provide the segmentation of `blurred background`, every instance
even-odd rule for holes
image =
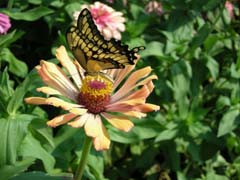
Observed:
[[[240,58],[240,25],[239,10],[240,2],[236,0],[163,0],[159,1],[135,0],[107,0],[100,2],[118,11],[122,12],[125,19],[125,29],[121,33],[121,41],[132,48],[136,46],[146,46],[145,50],[140,52],[141,58],[136,68],[151,66],[158,79],[154,81],[155,89],[147,101],[161,107],[160,111],[151,113],[145,118],[138,120],[133,119],[135,126],[129,133],[121,132],[106,124],[112,143],[110,150],[102,152],[92,150],[85,173],[85,178],[92,180],[178,180],[240,180],[240,174]],[[22,98],[30,96],[43,96],[34,89],[43,85],[34,68],[42,59],[57,63],[55,56],[55,49],[61,45],[68,47],[65,36],[67,30],[74,21],[74,13],[81,10],[82,6],[94,4],[95,1],[65,0],[1,0],[0,5],[0,134],[1,139],[0,152],[0,180],[56,180],[71,179],[81,155],[81,147],[83,140],[83,130],[64,126],[53,129],[47,127],[46,121],[60,113],[58,109],[45,106],[34,106],[25,104]]]

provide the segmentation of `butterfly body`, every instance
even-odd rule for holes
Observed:
[[[80,64],[86,71],[88,73],[96,73],[108,69],[118,69],[123,68],[128,64],[132,65],[136,62],[134,62],[137,58],[136,53],[140,50],[145,48],[141,47],[137,47],[129,50],[127,45],[122,45],[120,41],[113,39],[109,40],[105,40],[98,30],[88,9],[84,8],[81,12],[78,18],[77,26],[73,26],[68,30],[67,35],[67,41],[72,52],[75,57]]]

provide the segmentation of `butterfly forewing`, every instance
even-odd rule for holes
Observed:
[[[131,50],[129,50],[127,45],[122,45],[120,41],[113,39],[109,40],[105,40],[98,30],[94,22],[91,14],[88,9],[83,9],[78,17],[77,26],[73,26],[68,30],[67,35],[67,41],[74,55],[77,60],[87,72],[98,72],[102,70],[108,69],[119,68],[124,68],[128,64],[134,64],[137,58],[136,53],[144,47],[136,47]],[[93,64],[96,63],[96,65]]]

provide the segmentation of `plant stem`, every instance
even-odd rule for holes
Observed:
[[[9,0],[7,5],[7,9],[10,10],[11,10],[14,3],[14,0]]]
[[[76,171],[74,180],[81,180],[83,175],[84,170],[87,160],[88,155],[90,151],[92,143],[92,141],[90,137],[86,136],[84,141],[82,153],[80,162],[78,166],[77,171]]]

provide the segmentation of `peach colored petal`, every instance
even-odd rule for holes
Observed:
[[[58,91],[50,87],[45,87],[47,86],[43,87],[37,88],[37,91],[40,92],[44,93],[48,95],[60,95],[62,94]]]
[[[68,111],[70,112],[77,115],[82,115],[86,113],[87,111],[87,109],[83,108],[72,108]]]
[[[71,113],[66,114],[62,115],[56,117],[49,121],[47,123],[48,126],[55,127],[66,123],[75,117],[76,117],[76,115]]]
[[[144,103],[146,104],[139,105],[134,108],[142,112],[146,113],[147,112],[156,111],[160,110],[160,106],[159,106],[152,104],[148,103]]]
[[[56,107],[60,107],[64,110],[69,110],[73,108],[79,107],[83,107],[81,105],[70,103],[58,98],[54,97],[51,97],[46,99],[46,104],[52,105]]]
[[[52,63],[42,60],[40,66],[36,66],[38,73],[44,82],[44,83],[60,92],[63,95],[73,100],[76,100],[78,94],[78,90],[76,88],[61,69],[56,65]]]
[[[106,108],[108,108],[112,106],[118,106],[122,104],[130,106],[134,106],[145,103],[145,99],[141,98],[136,98],[138,99],[123,100],[118,101],[114,103],[112,103],[106,106]]]
[[[142,112],[140,108],[135,108],[142,105],[139,105],[133,106],[122,104],[118,105],[118,104],[115,105],[109,106],[106,110],[106,112],[118,112],[124,114],[124,115],[136,118],[141,118],[146,116],[146,114]]]
[[[141,112],[135,111],[127,111],[123,112],[125,111],[120,111],[121,113],[125,115],[130,117],[139,118],[139,119],[143,117],[146,117],[146,114]]]
[[[134,88],[136,83],[141,79],[149,75],[152,70],[149,66],[144,68],[143,68],[132,73],[129,77],[125,82],[121,88],[112,96],[111,101],[112,102],[114,102],[126,95],[126,94]]]
[[[108,134],[107,131],[103,125],[100,117],[98,115],[95,120],[98,125],[99,129],[99,135],[95,138],[93,138],[93,144],[95,148],[97,151],[109,149],[110,143],[110,139]]]
[[[141,98],[146,100],[146,99],[150,94],[152,91],[154,87],[154,86],[151,80],[149,82],[141,87],[142,88],[138,90],[134,90],[128,94],[128,95],[124,97],[117,101],[120,102],[118,101],[123,101],[133,99],[137,99]],[[111,106],[111,103],[108,105]]]
[[[111,124],[116,128],[123,131],[127,132],[134,126],[132,122],[125,116],[119,116],[106,113],[102,113],[101,115]]]
[[[66,68],[69,73],[73,79],[77,87],[80,87],[82,83],[81,82],[81,81],[78,70],[72,60],[70,59],[64,46],[60,46],[60,47],[56,49],[56,56],[57,58],[63,66],[65,68]]]
[[[39,105],[48,104],[46,102],[46,98],[36,97],[28,97],[30,98],[25,98],[24,101],[29,104]]]
[[[124,92],[124,89],[121,90],[121,89],[111,97],[111,103],[113,103],[120,100],[121,99],[131,99],[126,96],[131,96],[132,91],[139,87],[140,86],[147,84],[147,86],[149,86],[149,88],[151,88],[151,85],[148,84],[150,82],[154,79],[157,79],[157,76],[156,75],[152,75],[140,81],[136,84],[131,86],[125,85],[128,86],[124,88],[126,88]],[[124,82],[126,83],[122,86],[124,86],[127,82]],[[147,97],[143,98],[146,99],[146,98]],[[148,89],[150,90],[152,89]],[[134,94],[133,96],[135,96]],[[133,98],[132,96],[131,98]],[[137,96],[136,98],[138,98]]]
[[[54,97],[47,98],[35,97],[31,97],[29,98],[25,98],[25,102],[30,104],[34,104],[43,105],[43,104],[50,105],[57,107],[61,107],[64,110],[70,110],[75,108],[79,108],[80,110],[81,105],[71,103],[64,101],[61,99]],[[86,111],[83,107],[83,110],[81,111]]]
[[[87,120],[84,127],[85,131],[88,137],[89,136],[94,138],[98,136],[99,136],[100,132],[100,129],[99,124],[96,119],[98,117],[92,114],[88,114],[88,117],[86,117]]]
[[[79,128],[83,126],[86,122],[89,116],[90,115],[86,113],[86,114],[83,115],[78,117],[75,119],[74,120],[74,121],[68,123],[68,125],[69,125],[75,128]]]
[[[113,89],[114,91],[123,80],[135,67],[135,65],[127,65],[124,69],[116,70],[114,68],[114,74],[112,71],[111,73],[115,75],[112,76],[114,80]]]

